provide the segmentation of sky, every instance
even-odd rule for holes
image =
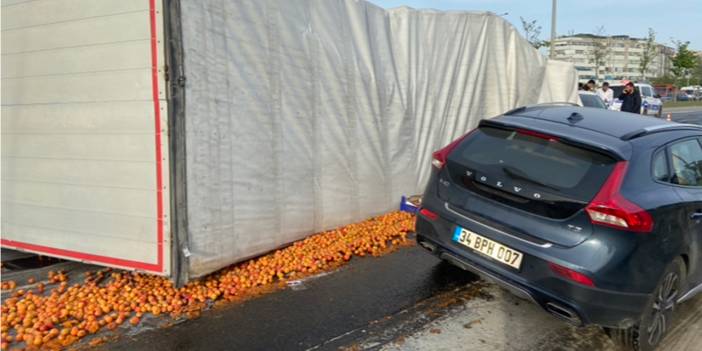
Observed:
[[[657,42],[673,47],[672,39],[690,42],[690,49],[702,51],[702,0],[559,0],[558,4],[556,29],[558,35],[566,35],[572,33],[593,33],[598,26],[604,26],[606,35],[627,35],[635,37],[646,37],[649,27],[655,29]],[[550,38],[551,8],[552,0],[368,0],[372,3],[385,8],[391,8],[405,5],[417,9],[428,8],[443,10],[458,10],[489,11],[498,14],[508,13],[503,16],[521,31],[520,16],[528,20],[535,20],[542,27],[541,38],[546,40]]]

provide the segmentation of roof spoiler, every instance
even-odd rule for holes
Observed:
[[[647,135],[651,134],[665,131],[678,130],[695,130],[700,131],[702,130],[702,126],[690,124],[670,123],[672,124],[666,124],[651,126],[639,129],[626,134],[620,137],[620,140],[627,141]]]
[[[479,127],[491,127],[510,130],[525,129],[541,133],[552,135],[559,138],[561,142],[569,144],[613,157],[617,160],[624,160],[626,159],[625,155],[605,144],[599,143],[595,143],[590,140],[577,138],[577,137],[558,134],[553,134],[553,131],[539,129],[535,129],[531,126],[516,122],[511,121],[509,122],[498,119],[484,119],[479,122]]]
[[[570,106],[583,107],[577,103],[567,102],[546,102],[548,103],[543,103],[527,105],[515,108],[504,113],[503,115],[513,115],[531,108],[544,107]]]

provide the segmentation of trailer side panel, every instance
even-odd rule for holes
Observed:
[[[402,9],[385,10],[365,1],[207,0],[181,0],[185,83],[185,115],[188,258],[189,276],[195,277],[298,240],[306,236],[398,208],[401,195],[420,193],[430,176],[431,153],[473,127],[481,120],[518,106],[543,100],[576,101],[575,69],[568,63],[554,67],[501,17],[488,13]]]
[[[124,0],[11,1],[2,0],[2,229],[2,246],[81,261],[166,275],[170,274],[167,112],[164,76],[161,6],[160,1]]]

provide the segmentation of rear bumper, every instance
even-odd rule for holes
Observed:
[[[587,287],[573,283],[554,277],[547,277],[553,273],[549,271],[542,272],[541,279],[529,280],[515,272],[506,271],[485,263],[485,259],[446,244],[427,228],[431,228],[431,224],[425,219],[418,215],[417,236],[417,241],[420,245],[441,258],[461,268],[477,274],[486,279],[494,282],[508,290],[517,296],[530,301],[540,306],[549,313],[574,325],[583,325],[594,324],[607,327],[622,328],[631,326],[639,319],[644,307],[650,299],[650,295],[621,292]]]

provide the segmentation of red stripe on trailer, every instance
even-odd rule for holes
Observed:
[[[162,167],[161,133],[160,106],[158,80],[158,59],[157,55],[158,49],[157,31],[156,20],[157,20],[156,11],[155,0],[149,0],[150,22],[151,41],[152,81],[152,91],[154,107],[155,125],[155,147],[156,159],[157,213],[157,264],[159,273],[163,271],[163,235],[163,190]]]
[[[164,237],[163,228],[164,221],[163,200],[163,187],[161,133],[161,121],[158,79],[158,52],[156,0],[149,0],[150,43],[151,57],[152,95],[154,108],[155,132],[156,176],[156,188],[157,216],[156,222],[157,230],[157,264],[123,259],[57,248],[5,239],[0,239],[0,245],[7,248],[24,250],[41,254],[46,254],[71,259],[75,259],[91,263],[96,263],[114,267],[139,270],[162,274],[164,270],[164,249],[163,241]]]
[[[61,249],[40,245],[20,242],[7,239],[0,239],[3,247],[15,249],[22,249],[28,251],[46,254],[71,259],[76,259],[91,263],[98,263],[121,268],[127,268],[161,273],[162,269],[158,264],[154,264],[135,261],[105,256],[86,253],[70,250]]]

